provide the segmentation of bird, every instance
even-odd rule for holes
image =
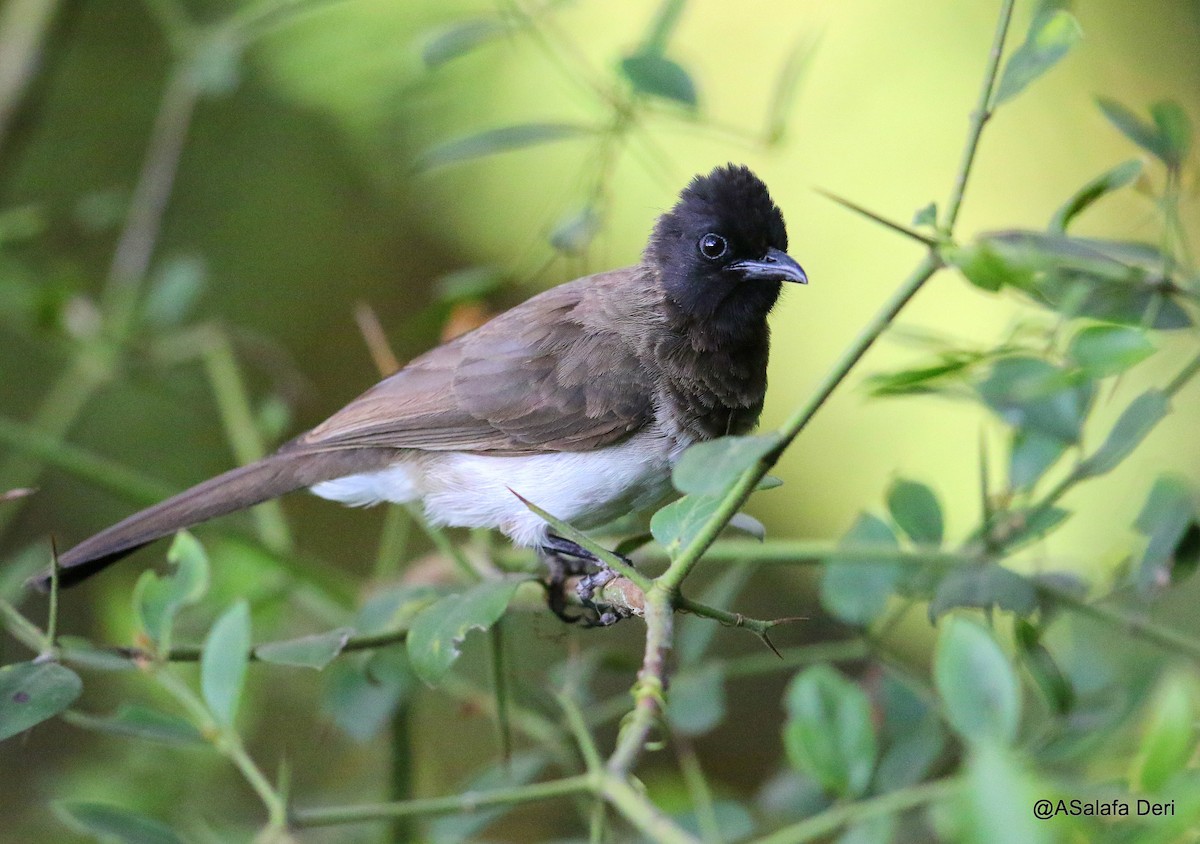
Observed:
[[[729,163],[693,178],[655,223],[639,264],[582,277],[539,293],[472,330],[426,352],[269,456],[212,478],[129,517],[70,548],[57,561],[59,586],[74,585],[148,544],[205,521],[301,489],[346,505],[367,506],[383,502],[420,503],[432,525],[497,528],[516,546],[535,548],[546,561],[574,560],[603,571],[579,586],[585,604],[606,568],[593,554],[554,532],[526,501],[583,530],[661,503],[671,496],[671,468],[689,445],[754,429],[767,392],[768,318],[785,282],[807,283],[806,271],[789,255],[785,218],[761,179],[746,166]],[[49,589],[50,575],[42,574],[34,584]]]

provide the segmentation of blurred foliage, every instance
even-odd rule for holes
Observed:
[[[889,161],[877,89],[907,82],[920,57],[935,84],[962,76],[925,38],[982,67],[985,5],[929,4],[900,39],[879,3],[817,16],[782,2],[748,14],[734,4],[500,0],[492,5],[310,0],[93,2],[9,0],[0,13],[0,523],[1,768],[20,772],[0,799],[6,835],[22,841],[514,840],[901,841],[1179,840],[1200,825],[1195,754],[1200,638],[1191,609],[1200,542],[1194,438],[1197,294],[1194,121],[1200,101],[1065,78],[1065,56],[1109,56],[1142,43],[1123,15],[1168,27],[1180,48],[1155,46],[1155,78],[1173,78],[1197,28],[1194,3],[1157,3],[1104,16],[1059,0],[1002,6],[997,45],[948,202],[924,204],[907,224],[876,208],[924,199],[962,133],[924,131],[934,111],[959,121],[969,103],[912,85],[888,134],[919,138],[919,154]],[[403,508],[338,520],[304,501],[175,538],[157,571],[114,573],[94,589],[34,599],[21,583],[47,563],[45,533],[85,533],[231,461],[250,462],[369,380],[367,356],[385,373],[406,356],[528,294],[509,281],[546,282],[634,257],[655,210],[711,159],[754,158],[793,220],[793,246],[817,281],[850,278],[875,250],[890,280],[904,263],[873,239],[899,236],[926,255],[873,319],[875,293],[820,294],[810,319],[781,309],[771,393],[798,408],[754,437],[727,438],[689,450],[673,474],[680,497],[649,521],[603,533],[646,564],[601,589],[596,601],[634,619],[601,631],[567,630],[547,614],[533,561],[483,534],[434,531]],[[833,215],[792,218],[790,198],[813,178],[800,164],[830,147],[820,179],[857,198],[837,201],[871,223],[837,241]],[[895,323],[934,276],[960,276],[964,307],[932,333]],[[849,371],[885,331],[919,348],[866,366],[868,395],[909,400],[845,408]],[[932,408],[916,426],[945,461],[913,473],[896,419],[910,403]],[[979,139],[1008,131],[1034,139],[981,173]],[[787,486],[753,503],[771,529],[738,510],[777,461]],[[1068,168],[1098,118],[1115,143]],[[967,181],[997,212],[959,222]],[[816,114],[837,115],[875,165],[845,154],[845,136]],[[849,55],[859,75],[821,75],[821,61]],[[813,602],[787,572],[818,564]],[[883,414],[879,438],[855,429],[862,413]],[[797,361],[830,371],[814,394]],[[1073,140],[1038,146],[1046,124]],[[1115,224],[1094,225],[1104,207],[1119,208]],[[1029,110],[1042,96],[1063,114]],[[756,538],[716,537],[731,526]]]

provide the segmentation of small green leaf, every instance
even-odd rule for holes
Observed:
[[[675,486],[680,492],[704,496],[720,496],[749,468],[780,445],[777,435],[754,435],[750,436],[728,436],[696,444],[687,449],[674,467],[672,479]]]
[[[178,844],[183,844],[183,839],[163,823],[117,806],[102,803],[75,801],[56,801],[51,806],[60,821],[80,834],[92,836],[108,844]]]
[[[1191,122],[1186,112],[1176,101],[1165,100],[1151,104],[1150,113],[1164,146],[1168,153],[1166,160],[1171,169],[1179,169],[1190,151],[1192,136]]]
[[[602,221],[599,211],[593,205],[587,205],[574,211],[561,220],[550,233],[549,242],[554,249],[567,255],[580,255],[585,252],[600,229]]]
[[[689,546],[719,507],[720,499],[715,497],[687,495],[667,505],[655,512],[651,519],[650,527],[653,538],[672,556],[681,549]]]
[[[213,624],[203,645],[200,659],[201,691],[205,702],[216,720],[227,727],[233,725],[240,700],[249,657],[251,642],[251,620],[248,602],[240,599]]]
[[[507,32],[508,28],[503,20],[497,17],[478,17],[457,22],[438,30],[427,37],[421,51],[422,60],[427,68],[434,69],[468,53]]]
[[[168,259],[152,279],[143,304],[143,317],[147,324],[156,328],[167,328],[181,324],[192,311],[205,286],[207,273],[204,259],[195,255],[183,255]]]
[[[432,686],[440,681],[460,654],[460,647],[468,632],[474,629],[486,631],[502,616],[523,579],[485,580],[464,592],[446,596],[417,615],[412,624],[406,642],[406,646],[413,670],[422,681]]]
[[[1021,663],[1033,679],[1053,713],[1057,715],[1065,715],[1073,708],[1075,701],[1075,691],[1069,679],[1058,666],[1053,657],[1040,640],[1040,631],[1025,618],[1016,619],[1014,627],[1014,636]]]
[[[559,123],[530,123],[506,126],[452,139],[425,150],[414,164],[414,170],[423,171],[505,152],[595,134],[595,128],[586,125]]]
[[[542,774],[549,762],[541,752],[517,752],[511,758],[497,761],[458,786],[457,793],[462,795],[482,793],[531,783]],[[488,836],[481,834],[501,817],[512,811],[516,805],[502,805],[492,808],[475,808],[468,812],[457,812],[443,817],[431,818],[425,827],[425,835],[420,839],[433,844],[457,844],[461,842],[489,840]]]
[[[1121,373],[1155,353],[1155,348],[1146,335],[1145,331],[1135,327],[1111,325],[1095,325],[1082,329],[1072,337],[1067,353],[1068,357],[1092,377],[1100,378]]]
[[[881,757],[875,779],[878,792],[885,792],[917,784],[929,774],[944,750],[947,742],[947,736],[938,718],[931,713],[906,726],[905,731],[893,740]]]
[[[204,743],[204,737],[192,724],[181,718],[138,704],[123,704],[112,716],[103,717],[70,711],[64,714],[64,720],[81,728],[114,735],[144,739],[170,745],[183,745]]]
[[[1083,186],[1057,210],[1049,225],[1051,231],[1065,233],[1073,219],[1104,196],[1134,182],[1143,170],[1142,160],[1133,159],[1124,162],[1103,173]]]
[[[255,656],[264,662],[299,667],[313,668],[319,670],[325,667],[337,657],[355,632],[353,628],[343,627],[324,633],[299,637],[290,640],[260,644],[254,650]]]
[[[723,671],[717,665],[709,665],[700,669],[681,673],[672,681],[668,698],[667,715],[673,729],[688,737],[707,734],[724,720],[726,709]]]
[[[939,584],[928,609],[931,622],[952,609],[959,608],[999,609],[1023,616],[1031,614],[1037,607],[1037,591],[1032,583],[1020,575],[1000,565],[993,564],[985,566],[957,569],[948,573]]]
[[[485,266],[474,266],[452,272],[438,278],[433,287],[439,302],[450,303],[482,299],[503,288],[509,280],[504,273],[495,267]]]
[[[0,741],[22,732],[62,712],[78,698],[82,690],[82,681],[76,673],[61,665],[53,662],[36,663],[26,662],[0,667]]]
[[[58,642],[62,662],[69,663],[93,670],[108,671],[129,671],[136,670],[136,663],[128,657],[116,651],[99,647],[87,640],[77,636],[59,635]]]
[[[1060,525],[1070,516],[1071,512],[1063,508],[1051,507],[1043,509],[1036,506],[1020,509],[1009,513],[1009,533],[998,538],[1004,549],[1010,553],[1027,544],[1042,538]]]
[[[942,541],[944,528],[941,507],[934,492],[926,485],[918,482],[898,478],[891,487],[887,498],[889,510],[894,521],[914,543],[922,545],[939,546]]]
[[[784,743],[793,765],[819,782],[827,791],[843,797],[860,797],[869,786],[876,761],[877,743],[869,699],[861,689],[828,665],[817,665],[806,670],[793,679],[786,693],[787,722],[784,734]]]
[[[400,705],[412,695],[417,685],[404,649],[391,647],[364,654],[354,654],[336,661],[326,673],[327,683],[322,709],[340,730],[354,740],[363,743],[373,740],[387,726]]]
[[[1091,381],[1079,381],[1070,374],[1041,359],[1023,356],[1011,356],[996,361],[986,376],[976,387],[981,398],[1007,423],[1015,428],[1029,429],[1069,442],[1077,442],[1094,393]]]
[[[1145,121],[1132,111],[1114,100],[1106,98],[1097,98],[1097,104],[1110,122],[1130,140],[1168,165],[1173,158],[1173,152],[1169,140],[1163,136],[1161,130],[1158,126]]]
[[[1029,268],[1010,260],[986,241],[981,241],[976,243],[947,250],[944,257],[949,264],[958,268],[970,283],[986,291],[995,292],[1008,285],[1024,289],[1032,283],[1033,271]]]
[[[936,227],[937,221],[938,208],[936,202],[931,202],[916,211],[912,220],[912,225],[918,227]]]
[[[1170,573],[1175,552],[1197,513],[1195,495],[1188,480],[1181,476],[1166,473],[1157,479],[1135,523],[1137,530],[1149,540],[1136,573],[1137,585],[1144,595],[1170,584]]]
[[[1102,475],[1114,468],[1132,452],[1167,414],[1170,408],[1170,398],[1160,390],[1151,389],[1134,399],[1117,420],[1104,442],[1097,451],[1084,460],[1077,471],[1088,476]]]
[[[1135,764],[1135,772],[1131,779],[1143,790],[1153,792],[1162,788],[1173,777],[1185,768],[1196,748],[1196,697],[1192,678],[1181,672],[1174,672],[1165,677],[1151,702]]]
[[[1006,655],[989,632],[979,624],[955,614],[944,618],[937,642],[934,664],[935,685],[944,704],[946,717],[954,730],[963,738],[970,741],[996,741],[1011,743],[1016,735],[1019,724],[1021,699],[1018,681]]]
[[[637,92],[651,96],[678,102],[690,108],[696,108],[698,101],[696,87],[690,75],[681,65],[656,52],[642,52],[623,58],[620,63],[620,70]]]
[[[1034,17],[1026,39],[1008,60],[995,96],[995,105],[999,105],[1020,93],[1033,81],[1046,72],[1065,56],[1082,38],[1082,31],[1074,17],[1067,11],[1060,9],[1049,9]]]
[[[884,609],[895,588],[899,573],[896,563],[885,556],[877,561],[867,560],[841,561],[835,555],[827,560],[820,586],[820,598],[823,607],[834,616],[847,623],[865,625],[874,620]],[[870,514],[863,513],[839,543],[843,547],[859,549],[877,548],[883,551],[892,551],[898,548],[898,542],[891,528],[882,520]]]
[[[1019,429],[1013,431],[1009,467],[1009,486],[1015,491],[1027,490],[1033,487],[1046,471],[1060,459],[1068,447],[1068,443],[1060,439],[1035,430]]]
[[[989,844],[1047,844],[1051,841],[1064,840],[1059,836],[1050,834],[1054,827],[1037,818],[1032,811],[1035,801],[1044,796],[1046,791],[1038,788],[1015,754],[1008,749],[993,742],[977,742],[971,749],[962,801],[966,812],[966,834],[956,839]]]
[[[177,533],[167,553],[167,560],[175,569],[169,576],[161,577],[151,571],[143,572],[134,590],[134,602],[142,627],[149,637],[164,650],[169,650],[171,629],[176,615],[183,608],[197,603],[209,589],[209,563],[203,547],[190,533],[184,532]]]

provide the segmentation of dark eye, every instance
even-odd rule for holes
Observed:
[[[725,238],[715,233],[709,233],[701,237],[698,243],[698,247],[703,256],[711,260],[716,260],[723,256],[728,250],[728,245]]]

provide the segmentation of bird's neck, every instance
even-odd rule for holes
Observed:
[[[763,404],[766,388],[769,335],[765,310],[758,314],[739,314],[736,319],[698,320],[667,306],[667,329],[657,342],[654,357],[664,377],[664,398],[681,430],[692,439],[705,440],[729,434],[745,434],[756,426]]]

